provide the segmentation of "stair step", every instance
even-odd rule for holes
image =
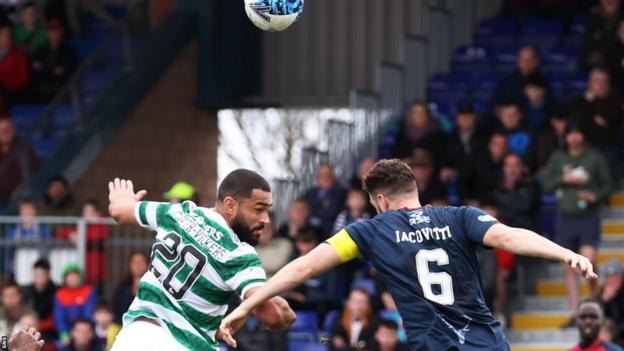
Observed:
[[[616,258],[623,262],[624,262],[624,250],[618,249],[605,249],[599,251],[597,260],[599,264],[603,264],[613,258]]]
[[[513,313],[512,318],[512,326],[514,330],[527,329],[559,329],[561,325],[568,321],[570,317],[570,313],[558,312],[552,312],[552,313],[541,311],[530,311],[528,312]]]
[[[524,310],[554,311],[564,311],[569,310],[569,303],[566,297],[549,297],[531,296],[527,296],[522,298],[521,304],[521,308]]]
[[[573,342],[578,340],[578,331],[574,328],[568,328],[564,329],[536,330],[511,330],[507,332],[507,336],[510,342],[514,344],[560,344]]]
[[[608,220],[617,220],[623,218],[624,218],[624,207],[611,207],[607,208],[604,208],[601,213],[601,216],[603,221]]]
[[[564,281],[561,279],[556,280],[539,280],[537,287],[537,295],[540,297],[567,297],[567,292]],[[586,281],[581,281],[581,285],[580,285],[582,297],[589,297],[590,293],[589,286]]]
[[[566,351],[571,349],[575,345],[571,344],[517,344],[513,343],[515,344],[511,344],[511,350],[516,351]]]
[[[602,222],[602,231],[603,235],[607,236],[616,235],[620,235],[624,234],[624,222],[622,221],[611,221],[613,220],[606,221],[606,220]]]
[[[619,207],[624,206],[624,192],[617,192],[613,194],[612,194],[610,198],[609,203],[610,206]]]

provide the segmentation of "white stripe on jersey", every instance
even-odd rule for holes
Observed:
[[[158,304],[140,299],[136,297],[128,310],[146,311],[150,311],[160,319],[172,323],[178,328],[194,334],[199,338],[204,339],[190,323],[182,316],[176,312],[169,309],[165,308]],[[124,326],[131,322],[124,319]],[[162,327],[168,328],[163,322]]]
[[[266,274],[263,268],[259,267],[249,267],[239,272],[230,279],[225,282],[232,290],[236,290],[240,284],[246,281],[256,279],[266,279]]]

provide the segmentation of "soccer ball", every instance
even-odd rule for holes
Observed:
[[[281,31],[285,30],[298,21],[303,12],[304,0],[245,0],[245,10],[247,15],[254,25],[263,30],[268,31]]]

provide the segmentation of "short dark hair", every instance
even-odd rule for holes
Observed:
[[[38,205],[34,198],[30,197],[23,197],[19,202],[19,204],[20,206],[25,205],[30,205],[36,207],[38,207]]]
[[[243,200],[249,198],[254,190],[257,189],[267,192],[271,191],[270,186],[266,179],[256,172],[246,169],[238,169],[228,174],[219,186],[217,197],[219,201],[223,201],[227,197],[231,197],[237,200]]]
[[[399,328],[399,327],[398,323],[392,320],[386,319],[382,319],[379,324],[379,327],[383,327],[397,331]]]
[[[113,313],[111,306],[107,301],[103,300],[100,300],[96,305],[94,309],[94,313],[95,312],[102,310],[109,311],[107,312]]]
[[[417,190],[416,181],[411,169],[407,164],[398,159],[390,159],[377,162],[366,175],[363,180],[364,188],[369,194],[374,195],[380,193],[387,196],[393,196],[405,193],[410,193]]]
[[[578,308],[580,311],[581,306],[585,305],[586,304],[595,304],[599,307],[600,311],[604,314],[604,312],[602,304],[599,300],[592,298],[584,298],[586,299],[582,299],[578,304]]]
[[[78,318],[74,323],[72,327],[72,329],[76,327],[76,325],[81,324],[85,324],[89,325],[92,331],[95,331],[94,324],[91,320],[84,318]]]
[[[20,286],[14,281],[9,281],[5,283],[0,290],[3,291],[7,289],[14,288],[18,291],[19,294],[23,293],[22,292]]]
[[[100,211],[101,211],[101,208],[100,203],[97,199],[93,198],[89,198],[84,202],[84,206],[89,205],[93,206],[95,210]]]
[[[295,238],[296,241],[309,242],[320,242],[320,236],[318,231],[315,227],[310,225],[306,225],[299,230]]]
[[[69,188],[69,183],[67,179],[61,175],[56,175],[49,178],[47,184],[48,188],[52,183],[59,182],[60,182],[67,188]]]
[[[49,262],[48,260],[44,258],[40,258],[34,263],[33,268],[34,269],[43,269],[47,271],[50,271],[51,267]]]

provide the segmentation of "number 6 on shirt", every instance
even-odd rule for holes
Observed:
[[[444,305],[452,305],[454,302],[454,296],[452,279],[451,275],[445,272],[430,272],[429,267],[429,262],[435,262],[438,266],[447,265],[449,264],[448,254],[441,247],[433,250],[421,250],[415,255],[418,278],[422,288],[424,296],[429,300]],[[441,294],[433,294],[432,285],[440,285]]]

